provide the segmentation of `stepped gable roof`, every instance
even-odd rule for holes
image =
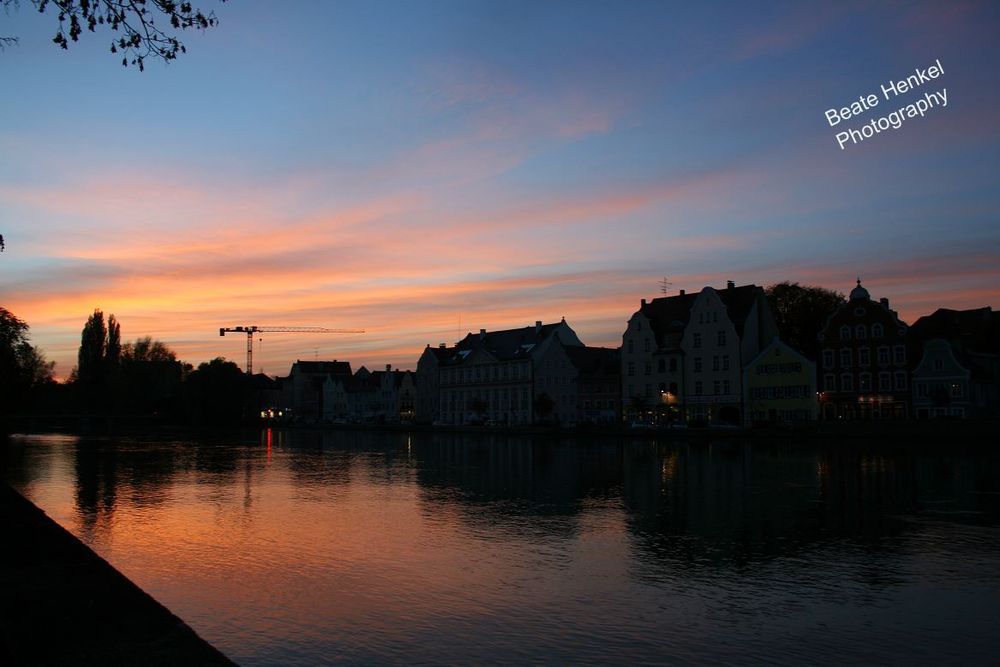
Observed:
[[[762,288],[753,284],[715,290],[727,308],[728,314],[736,329],[738,335],[742,337],[744,328],[753,307],[760,298],[764,298],[764,293]]]
[[[553,335],[565,322],[548,324],[476,334],[470,333],[454,347],[455,355],[463,359],[474,349],[485,349],[498,359],[505,360],[530,357],[534,347]]]
[[[1000,353],[1000,313],[994,312],[988,307],[961,311],[941,308],[930,315],[919,318],[910,328],[909,334],[920,340],[928,340],[932,338],[940,338],[959,344],[965,352]]]
[[[581,375],[607,375],[612,374],[617,375],[621,373],[620,360],[620,351],[616,348],[609,348],[578,346],[566,346],[564,349],[570,361]]]
[[[654,299],[641,306],[640,310],[650,321],[658,341],[662,341],[664,334],[670,331],[681,331],[689,321],[691,307],[700,292]],[[742,336],[744,327],[754,304],[763,296],[763,289],[753,284],[714,289],[727,309],[729,317],[736,329],[738,335]]]
[[[300,373],[319,374],[328,374],[342,376],[350,376],[352,373],[350,362],[344,361],[308,361],[296,360],[295,365]]]

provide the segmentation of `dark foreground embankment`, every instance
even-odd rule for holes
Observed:
[[[0,518],[5,544],[0,550],[0,665],[230,665],[234,664],[170,612],[6,484],[0,482]]]

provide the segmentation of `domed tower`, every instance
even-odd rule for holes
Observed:
[[[858,276],[856,287],[851,292],[849,298],[850,301],[861,300],[870,300],[870,294],[861,284],[861,280]]]

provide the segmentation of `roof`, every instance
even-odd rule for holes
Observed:
[[[537,324],[533,326],[490,332],[470,333],[452,349],[453,354],[448,358],[455,363],[464,360],[473,350],[484,349],[499,360],[507,360],[530,357],[535,347],[548,339],[560,330],[571,330],[564,320],[553,324]],[[568,347],[574,346],[572,342],[562,341]]]
[[[1000,353],[1000,313],[995,312],[989,307],[961,311],[942,308],[930,315],[921,317],[910,327],[909,335],[917,340],[925,341],[934,338],[940,338],[959,344],[965,352]]]
[[[352,375],[350,362],[333,360],[334,361],[307,361],[297,360],[292,368],[297,368],[299,373],[318,374],[346,375],[348,376]]]
[[[640,307],[640,312],[649,320],[658,341],[663,342],[664,334],[670,331],[683,330],[689,320],[691,307],[701,292],[657,298],[645,303]],[[728,315],[737,330],[738,335],[742,336],[745,323],[758,299],[764,297],[763,288],[752,284],[717,289],[713,289],[727,308]]]

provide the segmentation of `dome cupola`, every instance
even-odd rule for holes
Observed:
[[[863,287],[862,287],[860,278],[857,278],[857,286],[851,291],[849,299],[851,301],[864,299],[865,300],[870,300],[870,295],[868,291]]]

